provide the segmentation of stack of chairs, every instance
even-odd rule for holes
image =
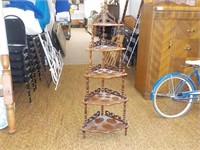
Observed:
[[[38,77],[41,82],[41,71],[40,73],[41,68],[38,56],[37,55],[36,49],[37,50],[34,43],[34,39],[39,36],[37,35],[34,36],[27,36],[28,43],[29,53],[31,64],[32,68],[31,72],[32,71],[34,83],[35,83],[35,89],[37,89],[37,79]]]
[[[43,44],[42,42],[44,41],[41,41],[39,36],[36,36],[32,38],[35,51],[38,60],[37,61],[39,66],[40,66],[39,70],[43,73],[42,74],[44,77],[46,81],[47,85],[47,87],[49,87],[51,82],[50,70],[49,65],[47,61],[46,55],[42,45]],[[40,38],[45,39],[45,34],[43,33],[39,35],[42,37]]]
[[[5,17],[5,21],[7,37],[9,53],[11,68],[11,72],[13,83],[20,83],[24,82],[26,85],[26,89],[28,96],[28,97],[30,104],[32,100],[31,98],[31,94],[30,89],[31,91],[31,84],[34,91],[35,91],[37,87],[36,84],[36,78],[35,74],[40,70],[38,65],[36,65],[37,61],[35,57],[32,54],[31,50],[28,45],[28,40],[26,35],[25,28],[24,24],[22,20],[16,16],[11,15],[13,16],[7,16]]]

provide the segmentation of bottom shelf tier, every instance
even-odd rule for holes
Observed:
[[[86,121],[84,126],[80,129],[83,131],[89,132],[106,133],[110,133],[115,131],[120,130],[127,128],[128,128],[128,123],[124,122],[119,116],[113,114],[108,111],[105,112],[105,115],[100,115],[100,113],[99,111],[96,113]]]

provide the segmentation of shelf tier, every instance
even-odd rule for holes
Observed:
[[[109,51],[116,51],[125,50],[125,48],[121,48],[111,45],[100,45],[96,46],[92,48],[87,48],[87,50],[100,52]]]
[[[96,41],[92,43],[91,44],[91,45],[88,49],[88,50],[93,51],[101,51],[99,52],[106,51],[116,51],[125,50],[125,48],[121,47],[119,46],[121,45],[118,45],[117,41],[110,40],[106,39],[101,39]]]
[[[89,132],[102,133],[109,133],[120,130],[127,128],[128,128],[128,123],[124,122],[119,116],[115,115],[112,113],[108,111],[105,111],[105,115],[100,115],[100,114],[99,110],[98,112],[93,115],[93,116],[88,119],[87,120],[84,125],[81,129],[83,131]]]
[[[107,64],[106,63],[104,68],[101,68],[101,64],[100,64],[96,66],[91,69],[93,71],[89,72],[88,72],[84,75],[85,77],[98,78],[110,79],[111,78],[122,77],[127,76],[127,73],[125,72],[120,72],[118,68],[116,66],[112,66]]]
[[[128,99],[124,96],[122,96],[119,92],[115,91],[110,90],[112,89],[104,88],[99,88],[90,93],[86,95],[84,100],[83,101],[84,104],[100,105],[105,106],[109,106],[111,105],[123,103],[128,101]]]
[[[111,23],[107,22],[105,23],[95,23],[88,25],[91,26],[102,26],[100,27],[104,26],[107,27],[105,26],[109,27],[114,26],[112,27],[117,26],[124,26],[124,24]]]

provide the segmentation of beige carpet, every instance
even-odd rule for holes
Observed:
[[[0,131],[0,150],[199,150],[200,146],[200,104],[194,104],[190,111],[187,114],[180,118],[174,119],[164,119],[157,116],[153,109],[151,101],[143,99],[134,87],[134,80],[135,68],[127,69],[128,75],[125,81],[125,92],[129,100],[127,104],[127,120],[129,124],[128,133],[127,137],[124,134],[124,130],[111,133],[112,134],[86,133],[86,139],[83,139],[81,130],[80,129],[84,120],[84,114],[83,105],[81,102],[85,95],[86,89],[85,79],[83,76],[88,65],[74,65],[65,65],[62,74],[60,83],[56,92],[53,83],[48,89],[44,78],[42,78],[42,82],[38,81],[38,88],[36,92],[32,92],[32,104],[28,103],[27,93],[26,93],[24,84],[16,85],[15,84],[14,97],[16,104],[16,118],[17,132],[9,136],[7,128]],[[121,80],[119,79],[113,79],[105,81],[105,86],[116,90],[120,90]],[[85,63],[87,59],[87,55],[83,53],[84,56],[79,55],[73,56],[75,58],[70,57],[64,61],[71,63]],[[80,41],[75,42],[72,38],[71,41],[67,41],[70,47],[71,46],[69,53],[80,50],[84,52],[85,50],[78,46]],[[122,111],[123,105],[114,105],[114,106],[104,108],[121,116],[123,113]],[[90,81],[90,89],[92,90],[100,86],[100,81],[92,79]],[[90,105],[88,108],[88,112],[89,116],[96,112],[100,107]],[[77,43],[73,48],[72,43]],[[79,35],[79,31],[75,33]]]
[[[66,40],[66,48],[65,53],[66,55],[64,59],[65,64],[87,64],[88,62],[88,53],[87,49],[91,40],[91,38],[90,34],[87,33],[84,28],[72,28],[71,31],[71,36],[70,40]],[[101,53],[99,52],[95,52],[97,53],[93,53],[93,59],[94,63],[100,63],[101,59]]]
[[[24,85],[19,85],[15,86],[16,116],[17,131],[14,135],[9,135],[6,129],[0,131],[0,149],[5,150],[85,150],[151,150],[198,150],[200,146],[199,140],[200,140],[200,104],[194,104],[189,113],[182,117],[177,119],[164,119],[157,116],[153,110],[151,101],[147,101],[142,98],[134,88],[134,69],[128,70],[129,74],[125,81],[125,92],[130,101],[127,104],[127,119],[129,124],[128,135],[124,137],[124,131],[119,131],[109,134],[87,133],[85,139],[82,138],[82,133],[80,129],[84,120],[83,113],[83,105],[80,101],[84,98],[85,92],[85,81],[83,74],[86,68],[86,65],[65,65],[59,86],[57,91],[54,91],[54,87],[53,83],[48,89],[44,79],[38,83],[38,87],[37,91],[32,93],[33,102],[29,105]],[[119,91],[121,81],[120,79],[106,80],[106,86]],[[106,107],[106,109],[111,111],[118,115],[122,115],[122,105],[116,105],[111,107]],[[93,89],[99,86],[100,82],[97,80],[90,80],[90,88]],[[94,106],[88,106],[88,113],[92,114],[101,108]]]

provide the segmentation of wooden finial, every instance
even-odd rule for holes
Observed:
[[[5,55],[1,55],[1,62],[3,69],[7,70],[9,68],[10,64],[9,59],[9,55],[7,54],[3,54]]]

